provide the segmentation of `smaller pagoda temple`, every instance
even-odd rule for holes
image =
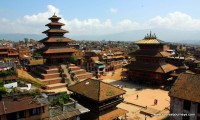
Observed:
[[[65,33],[67,33],[69,32],[60,28],[63,26],[64,26],[64,24],[59,22],[60,19],[62,19],[54,14],[53,16],[48,19],[52,22],[45,25],[49,27],[49,29],[43,32],[43,33],[47,35],[47,37],[39,41],[45,45],[45,47],[40,50],[44,59],[46,59],[45,65],[46,64],[51,66],[55,66],[59,64],[60,63],[66,63],[68,60],[69,56],[71,56],[73,52],[77,51],[76,50],[72,48],[70,48],[68,44],[72,42],[73,40],[70,39],[65,37],[64,36]]]
[[[171,54],[167,52],[165,52],[168,48],[166,42],[163,41],[158,39],[157,38],[154,32],[153,36],[150,31],[150,34],[147,34],[143,39],[136,42],[140,49],[130,54],[133,57],[135,57],[135,61],[133,61],[127,66],[129,70],[129,79],[138,82],[143,82],[153,84],[164,84],[170,76],[170,72],[171,73],[177,69],[177,67],[173,65],[169,64],[165,62],[166,57],[170,56]]]
[[[124,99],[123,96],[126,92],[126,91],[117,87],[99,80],[91,79],[87,79],[85,80],[70,86],[68,88],[69,92],[70,91],[74,93],[70,96],[73,98],[79,102],[77,103],[79,103],[90,110],[91,111],[87,113],[80,116],[82,120],[111,120],[126,119],[126,113],[129,112],[125,110],[117,107],[116,106],[122,102],[123,102]]]

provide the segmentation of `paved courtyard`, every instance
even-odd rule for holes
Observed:
[[[102,76],[103,81],[117,86],[123,86],[123,89],[127,91],[125,95],[124,96],[124,102],[118,105],[118,107],[128,110],[130,112],[126,115],[128,116],[128,120],[145,120],[145,114],[140,113],[141,110],[146,111],[150,111],[150,113],[160,114],[161,113],[165,113],[165,114],[169,113],[169,104],[170,99],[168,95],[168,91],[164,91],[164,90],[147,87],[135,84],[129,81],[123,81],[121,80],[122,76],[122,69],[118,69],[120,70],[116,70],[114,75],[112,75],[112,72],[108,73],[106,76]],[[146,118],[146,120],[160,120],[166,116],[155,116],[151,117],[147,115]],[[154,100],[157,99],[157,105],[154,105]],[[143,88],[139,90],[137,88]],[[138,94],[138,98],[137,100],[137,96]],[[146,108],[147,105],[147,110]]]

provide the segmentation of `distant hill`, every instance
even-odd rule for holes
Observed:
[[[149,29],[146,29],[142,30],[135,30],[118,33],[102,35],[78,35],[66,34],[66,37],[68,37],[75,40],[104,40],[109,41],[107,40],[120,41],[134,41],[138,40],[143,39],[146,34],[150,32],[150,30]],[[200,31],[194,31],[174,30],[157,28],[155,29],[151,29],[152,33],[156,33],[158,39],[165,40],[163,41],[170,42],[189,43],[194,44],[200,44]],[[32,38],[38,40],[42,40],[40,39],[47,37],[43,34],[0,34],[0,39],[3,39],[17,41],[22,40],[25,38]]]

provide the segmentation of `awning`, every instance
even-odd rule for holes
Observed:
[[[30,56],[24,55],[25,58],[28,58]]]
[[[105,65],[95,65],[96,68],[105,68]]]

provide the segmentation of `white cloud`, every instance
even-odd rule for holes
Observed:
[[[110,12],[113,13],[117,13],[119,11],[115,8],[110,8]]]
[[[151,19],[148,24],[153,27],[164,27],[173,29],[186,30],[200,30],[200,19],[195,19],[188,15],[180,12],[173,12],[175,13],[170,13],[166,16],[165,17],[157,16]]]
[[[41,34],[41,32],[47,30],[45,29],[49,29],[44,25],[51,22],[47,19],[55,13],[59,16],[62,17],[61,22],[65,23],[66,25],[62,28],[68,30],[69,30],[71,34],[81,35],[82,34],[93,34],[91,35],[105,34],[121,32],[126,31],[140,29],[149,29],[158,27],[161,28],[179,29],[184,30],[200,30],[200,19],[195,19],[188,15],[180,12],[176,12],[170,13],[164,17],[158,16],[155,17],[150,19],[143,23],[139,23],[135,21],[129,19],[125,19],[120,21],[117,23],[113,23],[111,19],[101,20],[97,18],[81,20],[77,18],[75,18],[71,20],[66,20],[60,13],[59,9],[55,7],[52,5],[48,5],[47,7],[47,11],[46,11],[31,15],[26,15],[13,21],[5,18],[0,18],[0,22],[1,26],[0,33],[16,33]],[[114,10],[112,11],[118,11],[116,10],[112,9]]]

